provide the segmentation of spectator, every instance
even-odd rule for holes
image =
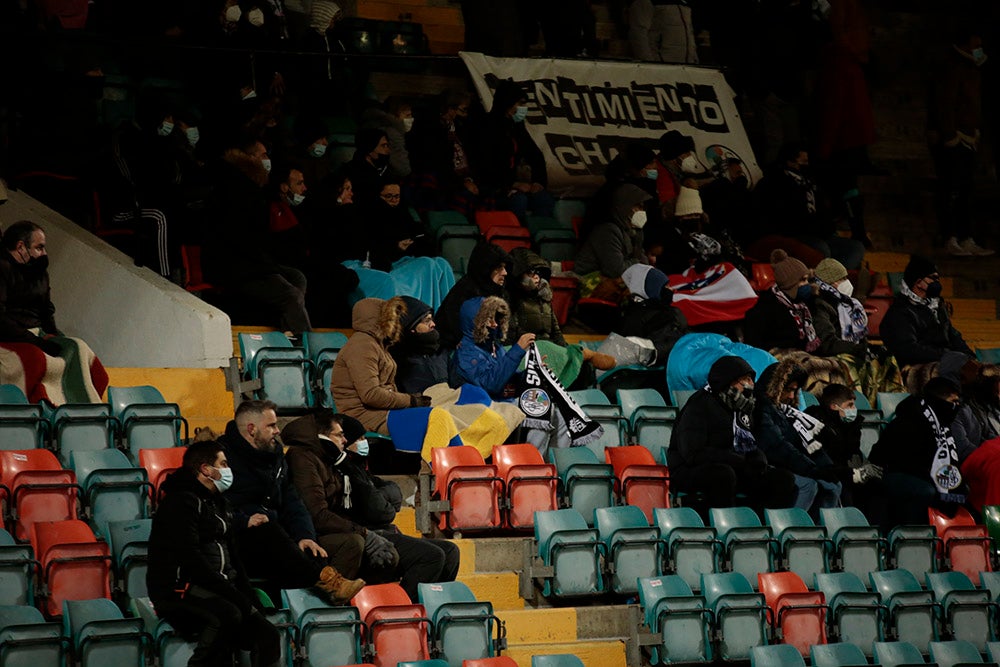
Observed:
[[[388,272],[393,270],[393,264],[404,257],[422,257],[441,265],[441,270],[446,269],[453,279],[453,271],[444,258],[430,258],[432,248],[427,239],[427,231],[422,223],[413,219],[406,207],[401,205],[401,188],[399,182],[394,180],[387,180],[382,186],[378,198],[371,210],[372,216],[370,233],[372,238],[370,245],[373,250],[370,258],[373,268]],[[423,280],[432,280],[436,276],[428,275]]]
[[[453,581],[459,572],[460,554],[458,549],[451,541],[412,537],[402,534],[392,523],[402,503],[402,495],[397,484],[372,476],[366,465],[367,445],[364,426],[356,419],[324,409],[318,413],[300,418],[285,427],[283,434],[290,444],[289,459],[296,484],[317,526],[329,525],[329,530],[359,535],[365,538],[365,569],[381,572],[382,578],[397,579],[414,603],[418,602],[417,584]]]
[[[622,184],[628,183],[639,187],[655,198],[658,172],[655,154],[643,141],[628,141],[607,166],[604,174],[605,182],[594,194],[587,208],[583,223],[579,231],[579,237],[586,238],[596,225],[608,219],[612,215],[614,194]],[[651,199],[646,206],[648,229],[659,230],[661,218],[659,206]]]
[[[744,327],[745,341],[749,344],[767,350],[778,348],[803,350],[811,354],[817,353],[823,343],[817,334],[808,304],[813,296],[810,271],[801,261],[789,256],[782,250],[776,250],[770,255],[776,282],[770,289],[760,293],[758,301],[747,313]]]
[[[423,393],[427,388],[448,381],[448,370],[449,352],[440,346],[440,335],[433,317],[433,311],[430,306],[415,298],[403,296],[402,299],[407,309],[402,319],[402,334],[400,340],[390,348],[390,352],[397,365],[397,371],[395,381],[397,388],[408,394]]]
[[[248,576],[264,579],[277,588],[302,588],[316,585],[330,593],[335,600],[346,601],[364,586],[365,581],[348,579],[358,573],[364,541],[340,535],[323,535],[318,538],[331,549],[330,553],[320,545],[311,519],[292,483],[282,447],[277,440],[279,432],[274,403],[254,400],[241,403],[219,440],[225,451],[234,478],[226,496],[233,507],[233,523],[236,533],[239,556],[245,564]]]
[[[507,275],[512,269],[512,258],[504,249],[496,245],[483,242],[476,245],[469,255],[467,272],[454,286],[446,296],[437,311],[435,319],[441,338],[441,347],[450,350],[457,345],[462,336],[459,311],[466,300],[478,296],[497,296],[507,300],[508,294],[505,288]]]
[[[990,440],[1000,437],[1000,379],[997,375],[995,366],[989,366],[990,371],[978,377],[976,381],[968,386],[965,395],[967,405],[971,410],[980,427],[982,440]]]
[[[36,403],[43,399],[57,406],[66,403],[98,403],[108,384],[108,374],[87,343],[78,338],[66,336],[56,326],[49,282],[46,237],[44,230],[32,221],[22,220],[10,225],[2,235],[3,250],[0,254],[0,346],[15,356],[4,366],[3,381],[24,386],[29,400]]]
[[[576,257],[575,270],[581,277],[581,296],[607,299],[618,302],[624,295],[624,286],[620,278],[628,267],[634,264],[649,264],[648,258],[645,254],[643,228],[648,220],[644,204],[651,199],[650,195],[635,185],[623,184],[613,195],[613,211],[611,219],[596,226],[586,239]]]
[[[693,266],[700,272],[705,271],[708,267],[723,261],[743,265],[742,253],[732,240],[727,231],[711,224],[703,209],[699,190],[681,186],[672,215],[668,220],[664,234],[662,251],[658,253],[657,262],[658,268],[669,274],[681,274]]]
[[[401,338],[406,307],[400,296],[387,300],[369,298],[358,301],[353,308],[353,334],[338,355],[331,374],[331,391],[338,412],[356,418],[369,430],[389,435],[387,420],[389,410],[413,407],[428,407],[431,399],[419,393],[401,393],[395,386],[396,364],[387,350]]]
[[[306,182],[314,187],[324,186],[328,185],[327,179],[331,177],[332,164],[328,153],[329,147],[329,131],[325,121],[321,118],[304,112],[297,117],[294,129],[295,146],[292,153],[293,160],[299,165]],[[335,193],[330,199],[336,199]]]
[[[356,134],[356,151],[352,161],[345,166],[345,172],[352,184],[354,202],[366,209],[374,206],[383,185],[390,178],[389,169],[390,147],[385,133],[382,129],[362,128]]]
[[[796,496],[795,478],[790,472],[769,466],[766,457],[757,446],[751,431],[755,400],[753,391],[756,374],[747,362],[736,356],[724,356],[714,362],[708,377],[708,386],[697,391],[688,399],[681,411],[671,435],[668,456],[672,489],[691,494],[699,494],[700,508],[735,506],[737,492],[746,494],[752,507],[790,507]]]
[[[484,388],[495,401],[513,398],[513,392],[508,386],[516,373],[527,349],[536,338],[534,333],[523,333],[507,351],[501,343],[506,338],[510,317],[510,308],[505,300],[499,297],[474,297],[462,304],[460,316],[463,336],[452,359],[453,369],[459,381],[452,381],[453,386],[466,382]]]
[[[682,134],[676,130],[670,130],[661,136],[658,144],[659,152],[657,158],[657,174],[656,184],[658,199],[662,209],[664,219],[673,216],[674,203],[678,196],[682,185],[693,185],[687,181],[687,175],[693,174],[699,170],[699,164],[694,154],[695,147],[692,137]]]
[[[677,308],[672,306],[673,293],[668,286],[668,278],[661,270],[645,265],[634,265],[627,269],[623,275],[623,279],[630,292],[630,297],[623,307],[623,316],[618,332],[624,336],[635,336],[648,339],[653,343],[656,353],[653,365],[665,365],[675,343],[688,332],[687,322],[683,313]]]
[[[222,494],[234,479],[221,445],[213,441],[193,442],[185,449],[182,467],[169,475],[161,487],[163,494],[153,519],[149,542],[149,557],[146,578],[149,595],[158,617],[167,621],[186,639],[198,642],[187,665],[217,665],[232,664],[236,651],[250,648],[253,665],[278,665],[280,656],[280,639],[278,631],[261,613],[238,555],[230,509]]]
[[[692,19],[692,11],[687,0],[633,0],[628,10],[629,36],[633,57],[639,60],[679,64],[695,64],[699,63]]]
[[[305,271],[308,263],[309,247],[305,226],[301,224],[297,214],[306,198],[307,187],[303,172],[294,164],[285,163],[278,166],[272,173],[272,182],[276,183],[270,204],[269,227],[269,235],[273,256],[279,264]]]
[[[389,150],[389,167],[392,174],[395,178],[402,179],[408,178],[412,171],[409,155],[406,144],[406,134],[413,128],[414,120],[411,105],[400,97],[393,96],[386,99],[383,105],[370,107],[363,112],[361,120],[362,127],[380,130],[386,134]]]
[[[536,340],[552,342],[563,347],[567,345],[552,307],[552,290],[547,280],[551,277],[551,268],[548,262],[535,253],[525,248],[515,248],[511,254],[513,261],[513,282],[510,292],[511,319],[507,341],[512,343],[526,333],[535,334]]]

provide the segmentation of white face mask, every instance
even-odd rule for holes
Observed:
[[[234,5],[227,8],[225,12],[225,18],[228,22],[235,23],[239,21],[242,15],[242,10],[238,5]]]
[[[248,16],[247,17],[250,24],[256,27],[260,27],[264,25],[264,21],[265,21],[263,12],[258,8],[254,8],[248,12]]]
[[[363,438],[355,442],[355,453],[360,456],[365,457],[369,455],[369,444],[367,440]]]
[[[701,171],[701,167],[696,158],[692,155],[689,155],[683,159],[680,166],[683,173],[696,173]]]
[[[248,100],[253,99],[257,97],[255,90],[251,90],[241,97],[241,100],[245,101]]]
[[[635,211],[632,215],[631,222],[633,227],[640,229],[644,227],[647,222],[647,214],[645,210]]]
[[[402,121],[405,131],[408,132],[412,129],[414,123],[414,119],[412,116],[407,118],[403,118]]]
[[[225,467],[227,468],[215,468],[220,474],[220,479],[211,479],[219,492],[224,492],[231,487],[234,479],[232,468]]]
[[[304,195],[296,193],[289,193],[287,198],[290,205],[293,206],[298,206],[304,201],[305,197]]]
[[[158,128],[157,132],[159,136],[163,137],[168,136],[171,134],[174,128],[174,123],[167,121],[163,121]]]
[[[272,166],[271,160],[269,158],[265,158],[261,160],[262,166],[267,173],[270,173]]]
[[[846,279],[837,285],[837,290],[841,293],[848,297],[851,297],[853,293],[853,284],[848,280]]]

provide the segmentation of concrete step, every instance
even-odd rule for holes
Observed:
[[[505,654],[510,657],[521,667],[531,667],[531,657],[538,655],[573,654],[580,658],[585,667],[627,667],[625,642],[617,639],[602,640],[580,641],[565,643],[526,644],[509,647]],[[639,667],[637,662],[634,667]]]
[[[572,642],[577,640],[577,613],[575,608],[548,608],[534,609],[526,608],[502,610],[497,612],[498,617],[506,624],[508,643],[514,645],[558,643]]]
[[[957,320],[978,320],[995,321],[997,317],[997,307],[995,299],[961,298],[954,298],[949,300],[949,304],[953,307],[953,313],[952,317]]]
[[[523,609],[525,605],[518,592],[518,574],[512,572],[478,572],[458,575],[457,580],[463,582],[471,589],[477,600],[488,600],[492,603],[495,610],[509,610]]]

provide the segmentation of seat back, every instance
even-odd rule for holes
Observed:
[[[304,658],[304,664],[310,667],[321,667],[329,664],[330,656],[337,656],[339,661],[358,662],[362,659],[361,631],[362,623],[358,608],[347,606],[333,607],[327,600],[320,597],[310,589],[286,589],[281,592],[282,606],[288,609],[292,620],[298,631],[297,643]]]
[[[159,390],[152,386],[146,385],[144,386],[120,387],[109,386],[107,390],[108,402],[111,408],[112,414],[117,420],[122,421],[128,408],[137,404],[167,404]]]
[[[239,343],[244,366],[244,373],[251,379],[261,379],[262,387],[254,393],[258,399],[273,401],[281,409],[292,409],[310,407],[312,403],[308,370],[311,366],[302,349],[295,348],[282,332],[264,332],[260,333],[239,333]]]
[[[895,641],[893,642],[874,642],[874,649],[875,663],[884,667],[898,667],[904,665],[925,664],[924,657],[919,649],[911,643],[903,641]]]
[[[1,384],[0,389],[0,450],[19,450],[39,448],[44,444],[45,428],[42,406],[31,404],[19,386],[11,384]]]
[[[33,586],[35,567],[32,549],[29,545],[19,545],[11,534],[0,528],[0,605],[22,605],[27,604],[33,600]]]
[[[904,392],[880,392],[877,394],[876,405],[877,409],[881,410],[884,418],[886,422],[890,421],[894,418],[896,409],[901,402],[910,396]]]
[[[620,503],[639,507],[646,516],[647,521],[652,522],[654,518],[653,513],[656,508],[670,508],[669,473],[667,467],[657,463],[652,454],[646,447],[635,445],[605,449],[606,460],[614,467]]]
[[[862,579],[870,572],[882,569],[884,565],[884,539],[880,536],[877,528],[871,527],[861,511],[853,507],[820,508],[820,517],[822,525],[826,527],[832,545],[833,555],[839,562],[840,569],[855,573]]]
[[[32,525],[38,521],[57,521],[77,518],[77,489],[75,475],[70,471],[62,470],[54,454],[47,450],[20,450],[16,451],[0,451],[0,483],[9,490],[8,504],[16,510],[15,536],[22,541],[29,539]]]
[[[802,656],[795,647],[787,644],[756,646],[752,648],[750,656],[750,667],[794,667],[799,666],[806,667]]]
[[[697,390],[673,390],[671,393],[673,398],[674,404],[678,409],[682,409],[688,400]]]
[[[407,661],[426,660],[430,657],[428,642],[430,624],[426,618],[422,605],[407,604],[403,605],[375,607],[368,613],[369,643],[375,653],[374,662],[375,667],[397,667],[399,663]]]
[[[905,570],[892,570],[881,572],[870,572],[869,577],[873,586],[880,594],[888,608],[889,624],[888,630],[899,640],[911,642],[918,646],[924,646],[928,641],[937,640],[939,632],[939,615],[931,592],[923,590],[913,574]]]
[[[433,447],[431,465],[434,474],[436,495],[442,500],[447,499],[451,505],[450,511],[441,513],[438,526],[443,530],[487,530],[501,527],[501,517],[499,499],[504,485],[495,466],[485,464],[481,455],[473,446]]]
[[[763,596],[754,593],[751,584],[742,574],[735,572],[716,574],[702,574],[701,579],[701,589],[706,601],[706,606],[713,611],[716,619],[716,629],[718,633],[720,657],[724,660],[745,660],[749,658],[752,647],[766,644],[768,635],[767,608]]]
[[[612,579],[612,589],[619,593],[635,593],[637,589],[637,579],[659,576],[662,572],[661,546],[658,528],[650,526],[642,510],[634,506],[599,508],[595,510],[595,526],[601,539],[604,543],[614,568]]]
[[[867,655],[871,654],[873,642],[883,640],[884,631],[883,607],[879,593],[871,593],[856,574],[845,572],[839,573],[819,573],[815,575],[816,588],[823,593],[829,608],[832,620],[838,630],[839,640],[856,645]]]
[[[540,655],[532,656],[532,667],[585,667],[580,658],[575,655],[569,654],[554,654],[552,655]]]
[[[145,649],[143,634],[144,629],[142,619],[137,618],[125,619],[121,611],[111,600],[101,598],[90,600],[64,601],[63,606],[63,632],[73,646],[75,654],[83,665],[105,665],[112,667],[143,664]]]
[[[7,667],[40,667],[44,665],[63,665],[67,653],[62,635],[61,627],[58,623],[46,622],[41,612],[32,606],[24,605],[0,606],[0,663]]]
[[[606,394],[599,389],[595,388],[588,388],[586,389],[571,391],[570,396],[584,409],[589,406],[598,405],[612,405]]]
[[[88,508],[90,517],[99,534],[107,538],[107,523],[114,521],[125,521],[145,518],[148,514],[148,486],[145,469],[140,467],[133,467],[123,453],[116,449],[95,451],[80,451],[73,454],[72,464],[83,489],[85,502]]]
[[[964,573],[954,572],[927,572],[925,576],[928,588],[933,591],[935,600],[941,605],[943,616],[942,622],[945,627],[950,629],[951,639],[969,641],[981,652],[986,650],[986,642],[995,637],[995,609],[991,607],[991,591],[977,589]]]
[[[66,404],[56,408],[50,419],[54,441],[62,463],[68,465],[74,451],[98,451],[114,447],[115,428],[110,406],[105,404]]]
[[[108,540],[111,546],[113,567],[116,573],[117,588],[128,598],[143,597],[147,596],[146,581],[149,536],[151,532],[152,519],[139,519],[135,520],[117,521],[108,523]]]
[[[398,583],[369,585],[360,590],[350,602],[358,611],[361,618],[365,623],[370,624],[368,617],[371,612],[378,607],[393,606],[403,606],[411,604],[410,598]]]
[[[821,592],[809,591],[802,579],[793,572],[763,572],[757,574],[759,588],[772,612],[775,628],[780,630],[783,643],[794,646],[803,657],[808,655],[811,645],[826,643],[826,628],[827,624],[825,598]]]
[[[348,340],[345,334],[338,332],[303,332],[302,336],[303,346],[306,356],[312,363],[313,376],[312,380],[316,398],[316,404],[323,407],[336,408],[330,392],[332,369],[337,356]]]
[[[186,438],[186,422],[181,416],[179,407],[174,403],[167,403],[160,392],[153,386],[137,386],[133,387],[109,387],[107,391],[108,400],[113,415],[120,425],[122,437],[133,460],[138,460],[138,452],[142,449],[153,449],[177,446],[181,445],[181,425],[185,427]]]
[[[538,553],[544,563],[553,567],[554,575],[551,580],[546,579],[543,585],[543,594],[559,597],[574,597],[604,593],[605,585],[601,564],[606,551],[596,530],[589,529],[586,520],[574,509],[536,512],[534,528]]]
[[[719,565],[719,545],[714,528],[705,526],[700,516],[690,506],[654,509],[655,522],[665,543],[666,555],[670,570],[681,576],[694,590],[700,590],[702,574],[717,572]]]
[[[928,507],[929,522],[934,526],[943,546],[944,560],[951,570],[963,572],[977,585],[980,580],[980,572],[993,570],[990,554],[992,545],[985,526],[976,524],[975,520],[964,507],[959,507],[954,516],[950,517],[933,507]]]
[[[47,594],[45,602],[46,613],[51,617],[62,615],[63,601],[110,598],[110,551],[107,543],[97,541],[89,527],[84,522],[77,520],[40,522],[34,524],[32,541],[41,566],[42,577],[46,585]]]
[[[160,449],[139,449],[139,464],[147,471],[147,478],[152,486],[152,498],[155,503],[159,498],[159,488],[169,473],[181,467],[183,463],[183,458],[186,447],[168,447]]]
[[[863,652],[855,645],[847,643],[815,645],[810,648],[810,662],[813,667],[842,667],[865,666],[869,664]]]
[[[571,447],[569,448],[550,448],[548,454],[551,460],[555,463],[557,472],[563,484],[563,494],[566,498],[570,507],[578,511],[585,518],[594,516],[594,510],[599,507],[609,507],[614,505],[614,485],[613,470],[610,465],[599,463],[595,454],[587,447]]]
[[[518,667],[517,663],[511,658],[507,656],[498,656],[494,657],[462,661],[461,667]]]
[[[478,602],[469,588],[461,582],[441,582],[443,583],[418,584],[418,598],[432,622],[438,650],[446,665],[460,665],[464,659],[486,658],[494,655],[493,629],[496,621],[491,602]]]
[[[509,211],[477,211],[475,215],[475,222],[483,234],[487,234],[492,227],[520,227],[520,223],[515,214]]]
[[[505,483],[505,496],[507,500],[507,525],[514,529],[529,529],[533,526],[534,512],[558,509],[558,479],[555,466],[544,462],[537,448],[530,444],[494,445],[492,452],[492,460],[497,469],[498,475]]]
[[[634,425],[637,418],[645,408],[666,408],[666,403],[661,394],[653,389],[642,388],[638,389],[617,389],[618,402],[621,407],[623,415]]]
[[[762,572],[770,572],[773,568],[772,538],[770,529],[762,525],[756,513],[749,507],[710,508],[710,524],[715,528],[722,543],[729,569],[743,574],[752,585],[757,584],[757,573]]]
[[[961,640],[951,641],[933,641],[929,643],[930,659],[940,667],[954,667],[959,665],[982,664],[983,658],[976,646],[970,642]]]

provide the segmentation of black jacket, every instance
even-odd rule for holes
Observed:
[[[449,352],[440,348],[440,337],[434,332],[427,334],[418,334],[406,332],[400,342],[390,348],[390,352],[397,364],[395,382],[399,391],[406,393],[421,393],[430,386],[448,381]]]
[[[462,338],[462,332],[459,315],[462,304],[469,299],[480,296],[498,296],[510,302],[505,288],[494,283],[490,277],[493,270],[500,264],[506,264],[509,273],[512,269],[512,259],[509,253],[498,246],[486,243],[479,243],[471,252],[468,264],[468,271],[452,288],[444,298],[434,318],[437,328],[441,336],[441,348],[448,350],[453,349]],[[509,274],[508,279],[514,279]]]
[[[806,413],[820,420],[825,424],[823,446],[835,465],[846,466],[849,459],[855,456],[862,456],[860,440],[862,425],[864,418],[861,414],[852,422],[844,422],[838,413],[820,405],[813,405],[806,408]]]
[[[931,425],[923,413],[919,396],[910,396],[898,405],[893,420],[886,425],[870,454],[870,462],[883,467],[887,473],[892,472],[907,474],[931,482],[930,469],[938,446]]]
[[[812,454],[807,453],[801,443],[801,438],[783,413],[769,400],[758,395],[753,431],[758,446],[767,457],[769,463],[775,467],[785,469],[803,477],[816,477],[821,467],[830,467],[833,463],[823,447]],[[825,438],[821,438],[820,442],[825,442]]]
[[[617,332],[624,336],[634,336],[646,338],[652,341],[656,350],[656,364],[665,364],[670,352],[677,341],[688,332],[688,325],[683,313],[677,308],[659,301],[647,300],[630,300],[623,308],[623,316]]]
[[[547,177],[544,160],[539,150],[530,137],[523,123],[516,123],[501,113],[490,112],[486,117],[477,135],[478,141],[474,154],[474,158],[478,167],[478,178],[482,194],[491,194],[502,198],[506,196],[512,184],[517,181],[518,168],[523,165],[531,168],[531,182],[547,185]]]
[[[777,348],[805,349],[806,341],[800,337],[798,328],[787,307],[781,303],[770,289],[760,293],[757,303],[745,314],[744,329],[744,343],[766,350]]]
[[[706,389],[701,389],[690,397],[681,411],[671,435],[668,451],[668,465],[672,476],[683,476],[688,470],[702,465],[718,463],[728,465],[733,468],[737,476],[763,471],[767,463],[766,456],[758,449],[745,454],[735,451],[733,425],[734,413],[722,403],[717,395]]]
[[[266,514],[270,521],[276,521],[295,542],[305,539],[315,539],[316,534],[309,514],[291,481],[290,472],[280,445],[272,452],[265,452],[255,448],[241,436],[234,421],[230,421],[223,436],[217,440],[224,446],[229,464],[233,471],[234,483],[225,493],[234,510],[234,523],[238,531],[245,529],[250,517],[257,513]]]
[[[42,340],[27,329],[39,327],[45,332],[55,334],[59,333],[54,320],[54,306],[51,300],[48,274],[45,266],[32,266],[19,264],[13,260],[7,252],[0,252],[0,342],[24,342],[37,344]]]
[[[956,351],[975,356],[960,333],[952,326],[943,301],[940,301],[936,313],[926,306],[916,304],[900,293],[895,299],[885,314],[880,326],[880,334],[889,352],[894,355],[901,366],[939,361],[946,351]]]
[[[813,318],[813,322],[816,333],[821,342],[815,353],[819,356],[835,356],[839,354],[849,354],[857,356],[864,356],[868,346],[864,343],[855,343],[841,338],[841,328],[838,310],[839,305],[832,297],[821,291],[809,305]]]

